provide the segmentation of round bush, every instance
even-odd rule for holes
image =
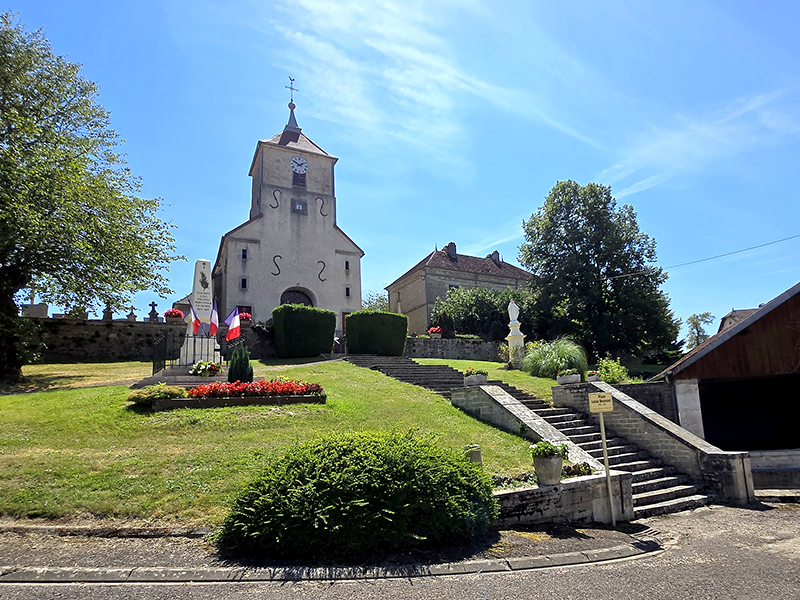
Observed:
[[[217,538],[221,550],[236,554],[253,554],[273,558],[308,559],[374,558],[384,553],[405,551],[417,546],[467,542],[485,532],[498,513],[490,479],[479,466],[460,454],[438,447],[431,439],[412,432],[362,432],[333,435],[294,446],[273,460],[259,477],[245,488],[234,502]]]

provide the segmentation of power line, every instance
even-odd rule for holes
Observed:
[[[747,248],[729,252],[714,256],[695,260],[679,264],[663,267],[666,270],[687,266],[745,252],[756,249],[772,245],[800,237],[800,233],[789,237],[788,237],[754,246]],[[613,276],[609,277],[612,279],[627,277],[647,272],[645,271],[639,271],[631,273]]]

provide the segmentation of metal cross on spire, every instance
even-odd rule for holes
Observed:
[[[289,77],[290,81],[290,86],[285,86],[286,89],[290,89],[290,101],[293,102],[293,92],[296,91],[300,91],[292,86],[295,81],[296,80],[293,78]]]

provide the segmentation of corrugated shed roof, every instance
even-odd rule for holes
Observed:
[[[443,249],[431,253],[394,281],[388,287],[401,280],[416,271],[424,267],[437,268],[460,272],[497,276],[518,279],[526,279],[532,277],[531,273],[504,261],[498,261],[499,265],[489,256],[481,258],[457,253],[452,257]]]

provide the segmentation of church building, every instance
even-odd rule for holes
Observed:
[[[223,235],[212,272],[213,288],[222,317],[238,306],[240,311],[251,313],[253,321],[267,321],[275,307],[286,303],[303,304],[335,311],[337,315],[337,333],[342,334],[345,315],[361,309],[361,274],[360,261],[365,253],[337,226],[337,201],[335,195],[334,166],[338,159],[325,151],[303,133],[295,118],[295,103],[289,102],[289,120],[283,131],[269,139],[258,142],[249,172],[252,179],[252,193],[249,220]]]

